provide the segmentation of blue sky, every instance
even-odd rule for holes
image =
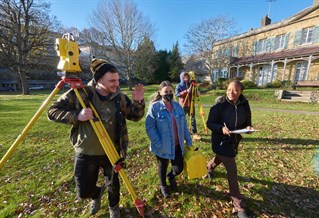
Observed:
[[[191,25],[200,23],[201,19],[207,19],[221,15],[225,15],[236,20],[239,32],[245,32],[252,28],[260,28],[261,18],[269,13],[272,23],[278,22],[289,17],[310,6],[313,4],[313,0],[135,0],[138,8],[156,27],[156,34],[154,38],[155,44],[157,50],[163,49],[171,50],[173,45],[178,41],[182,51],[185,40],[184,36]],[[74,26],[81,30],[89,25],[87,21],[89,13],[97,7],[99,0],[51,0],[51,13],[57,17],[65,27],[70,27]]]

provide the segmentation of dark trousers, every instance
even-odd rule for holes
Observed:
[[[194,134],[198,133],[197,132],[196,122],[195,115],[195,104],[194,107],[193,116],[191,118],[191,132]],[[186,106],[184,106],[184,113],[188,115],[189,117],[190,115],[190,107]]]
[[[75,156],[75,164],[74,173],[76,186],[77,194],[80,198],[88,198],[95,199],[99,197],[100,191],[100,187],[97,187],[98,176],[100,168],[103,169],[103,174],[105,178],[108,194],[109,206],[111,207],[115,206],[119,203],[120,197],[120,185],[119,181],[118,174],[114,173],[112,185],[111,183],[111,179],[113,168],[109,160],[106,155],[93,156],[89,155],[77,154]]]
[[[207,166],[208,170],[212,170],[213,171],[216,167],[222,163],[225,167],[227,172],[228,185],[229,184],[230,195],[232,199],[234,207],[239,211],[243,211],[245,206],[242,200],[242,197],[240,193],[238,181],[237,169],[237,165],[234,157],[229,157],[223,156],[216,154],[215,158],[208,162]]]
[[[160,185],[162,186],[166,186],[166,177],[173,178],[178,175],[182,173],[183,169],[183,159],[182,152],[179,144],[178,146],[175,146],[175,159],[173,160],[171,160],[172,167],[171,171],[167,174],[167,170],[169,162],[169,159],[165,159],[158,156],[156,156],[158,163],[158,173],[160,180]]]

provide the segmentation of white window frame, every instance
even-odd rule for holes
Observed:
[[[238,57],[238,46],[234,47],[232,49],[232,57]]]
[[[285,34],[280,35],[276,36],[275,41],[275,50],[282,49],[283,49],[285,45],[285,41],[286,39]]]
[[[310,27],[302,29],[301,33],[300,44],[300,45],[312,43],[312,39],[313,33],[312,35],[313,31],[313,27]]]
[[[219,73],[219,69],[213,69],[212,72],[212,80],[215,81],[218,79]]]
[[[258,71],[258,75],[256,83],[259,86],[264,86],[268,83],[273,82],[275,80],[276,80],[278,68],[278,65],[276,64],[275,63],[272,70],[270,64],[265,64],[260,67],[259,67]]]
[[[296,68],[294,77],[294,81],[302,81],[306,79],[307,70],[308,66],[308,62],[304,61],[306,62],[300,62],[296,63]]]
[[[266,46],[267,42],[266,44],[267,39],[260,39],[262,40],[258,40],[256,53],[258,54],[266,52]]]
[[[220,71],[220,77],[218,78],[229,78],[229,73],[227,68],[222,68]]]

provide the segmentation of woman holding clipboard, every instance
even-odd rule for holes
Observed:
[[[229,186],[230,194],[234,207],[237,212],[237,216],[241,218],[248,217],[245,211],[245,205],[241,196],[238,183],[237,168],[235,158],[238,152],[238,145],[242,138],[240,134],[232,133],[232,130],[245,129],[253,131],[251,120],[251,110],[247,99],[242,94],[244,88],[242,82],[235,80],[230,82],[227,88],[226,95],[218,99],[215,105],[211,107],[207,122],[207,126],[212,132],[212,150],[217,155],[207,164],[208,172],[208,177],[212,179],[214,169],[222,162],[226,169]]]

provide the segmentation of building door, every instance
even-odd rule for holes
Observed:
[[[219,73],[219,69],[213,69],[212,72],[212,81],[214,81],[215,82],[218,78]]]
[[[263,65],[263,66],[259,68],[258,76],[257,81],[257,86],[265,86],[269,81],[271,78],[271,66],[269,65]]]
[[[259,69],[258,75],[256,83],[257,83],[257,86],[264,86],[268,83],[272,82],[272,81],[276,80],[278,68],[278,65],[276,64],[274,64],[273,70],[272,72],[271,65],[262,65]]]
[[[305,80],[306,76],[308,63],[306,62],[300,62],[296,64],[296,69],[294,79],[294,81]]]

